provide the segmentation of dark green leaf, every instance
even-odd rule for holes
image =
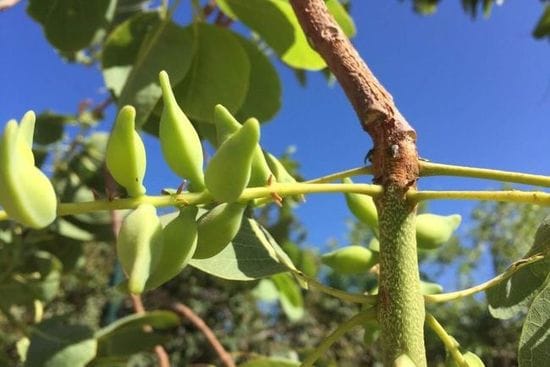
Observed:
[[[62,266],[60,261],[50,254],[44,251],[36,251],[26,258],[23,263],[15,269],[11,276],[3,280],[0,284],[0,303],[7,306],[14,304],[19,305],[27,305],[32,304],[33,300],[49,301],[54,298],[59,288]]]
[[[513,274],[510,278],[494,287],[487,290],[486,294],[489,305],[489,311],[493,317],[501,319],[508,319],[514,316],[519,312],[526,311],[529,304],[538,292],[546,277],[544,274],[548,274],[549,266],[549,261],[540,261],[526,266]]]
[[[34,134],[34,143],[42,145],[52,144],[62,139],[65,124],[75,121],[74,116],[61,115],[49,112],[45,112],[37,115]]]
[[[543,288],[535,298],[529,309],[522,331],[519,343],[519,354],[518,358],[520,367],[537,367],[547,365],[550,358],[550,277],[548,277]]]
[[[239,232],[231,244],[227,246],[224,250],[215,256],[207,259],[191,259],[190,265],[209,274],[222,278],[232,280],[250,280],[262,278],[289,270],[283,263],[282,256],[286,256],[273,239],[255,220],[248,218],[244,218]],[[287,256],[285,260],[291,263]]]
[[[250,117],[255,117],[261,122],[267,121],[274,117],[281,106],[281,84],[277,72],[265,54],[265,53],[258,49],[258,45],[238,36],[238,40],[248,56],[250,63],[250,76],[248,90],[245,99],[236,116],[238,120],[243,121]]]
[[[211,123],[215,104],[222,104],[233,113],[241,107],[246,97],[249,85],[250,63],[246,53],[236,37],[232,32],[222,28],[202,23],[194,26],[196,46],[191,68],[184,80],[175,87],[176,97],[184,112],[191,118]]]
[[[241,20],[245,24],[261,36],[264,41],[271,47],[284,62],[293,67],[302,69],[315,70],[319,70],[324,68],[325,64],[323,60],[310,46],[289,3],[277,0],[218,0],[217,3],[222,11],[232,18]]]
[[[550,36],[550,5],[546,5],[545,9],[543,14],[539,20],[533,32],[533,36],[536,38],[541,38]]]
[[[27,354],[27,359],[25,363],[25,367],[83,367],[95,357],[97,347],[97,343],[93,336],[93,332],[89,327],[82,325],[70,325],[65,317],[56,317],[51,319],[46,320],[35,326],[31,335],[30,344]]]
[[[103,328],[95,333],[95,336],[98,340],[98,356],[102,358],[106,357],[121,356],[128,356],[143,351],[152,349],[156,345],[161,344],[167,340],[166,336],[155,331],[172,328],[180,324],[179,316],[169,311],[154,311],[143,314],[134,314],[121,319]],[[144,326],[149,326],[156,330],[148,331],[144,329]]]
[[[97,31],[107,24],[109,20],[109,11],[116,2],[116,0],[97,0],[93,1],[79,0],[30,0],[27,11],[34,19],[42,25],[47,39],[56,48],[63,51],[76,51],[86,47],[91,43]]]
[[[123,23],[112,32],[106,43],[102,62],[106,84],[117,95],[119,107],[131,104],[137,109],[136,122],[138,126],[143,125],[162,95],[158,80],[158,75],[161,70],[166,70],[174,86],[183,79],[190,68],[193,55],[193,33],[191,27],[183,28],[172,22],[161,21],[155,14],[141,14]]]

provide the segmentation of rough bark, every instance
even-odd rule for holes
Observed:
[[[370,156],[373,166],[374,182],[383,185],[385,191],[377,200],[379,215],[380,247],[380,264],[378,318],[381,326],[381,341],[385,365],[392,366],[396,358],[403,354],[408,354],[417,366],[426,366],[423,332],[424,316],[424,303],[420,292],[415,233],[416,205],[405,200],[405,193],[411,187],[415,187],[419,171],[415,132],[396,107],[391,96],[378,81],[328,11],[323,0],[289,0],[303,29],[313,47],[323,58],[343,89],[356,112],[363,128],[371,136],[374,146]]]

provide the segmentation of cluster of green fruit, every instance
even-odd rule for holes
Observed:
[[[265,186],[271,177],[283,182],[294,181],[278,160],[262,150],[259,144],[260,128],[258,120],[251,118],[241,124],[221,104],[215,107],[214,118],[218,148],[203,173],[204,160],[202,144],[199,135],[176,101],[166,72],[160,72],[160,81],[164,105],[159,127],[159,136],[163,155],[170,168],[182,178],[188,180],[190,192],[209,192],[218,205],[200,211],[194,206],[184,206],[177,217],[163,228],[153,205],[144,203],[130,213],[123,221],[117,243],[117,250],[121,265],[128,276],[127,289],[132,293],[138,294],[157,287],[174,277],[185,267],[191,258],[203,259],[211,257],[222,251],[238,233],[248,203],[238,201],[244,189],[251,186]],[[137,197],[145,194],[143,180],[146,168],[146,156],[144,146],[135,128],[135,109],[126,105],[119,112],[107,146],[106,164],[114,179],[125,188],[130,196]]]
[[[357,245],[353,245],[341,248],[323,255],[322,258],[323,263],[327,265],[340,274],[355,274],[364,273],[378,263],[379,244],[377,239],[378,235],[378,214],[374,201],[370,196],[360,194],[349,193],[345,194],[347,205],[350,210],[358,220],[364,223],[371,229],[375,236],[368,248]],[[416,238],[418,250],[433,250],[438,248],[450,239],[453,233],[461,223],[461,216],[457,214],[445,216],[427,213],[416,216]],[[352,179],[346,178],[344,183],[352,183]]]

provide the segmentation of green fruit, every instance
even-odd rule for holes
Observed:
[[[198,221],[198,241],[197,248],[192,258],[201,259],[212,257],[220,252],[231,242],[238,232],[240,228],[242,219],[246,205],[238,203],[224,203],[215,207],[211,210],[200,217]]]
[[[377,209],[375,205],[374,200],[368,195],[359,194],[351,193],[346,193],[345,196],[348,207],[350,210],[358,220],[368,225],[377,237],[378,235],[378,216]],[[344,178],[343,182],[347,184],[351,184],[354,182],[348,178]]]
[[[393,366],[396,367],[416,367],[416,365],[410,357],[406,354],[401,354],[394,362]]]
[[[11,120],[5,125],[4,133],[0,138],[0,204],[7,213],[9,217],[31,228],[44,228],[55,220],[57,213],[57,197],[49,178],[35,166],[35,162],[32,147],[35,119],[34,113],[30,110],[24,116],[19,127],[15,120]]]
[[[271,171],[275,177],[276,181],[280,183],[295,183],[296,179],[289,173],[281,162],[273,155],[267,152],[264,152],[264,156]]]
[[[147,281],[146,289],[154,289],[165,283],[180,273],[188,263],[195,251],[197,246],[197,225],[196,218],[198,207],[190,206],[181,209],[179,215],[166,225],[163,230],[163,245],[162,254],[156,267]]]
[[[205,185],[217,201],[232,202],[238,199],[242,192],[246,187],[250,178],[252,158],[255,149],[258,144],[260,136],[260,128],[257,120],[248,120],[240,129],[225,140],[220,146],[212,158],[207,167],[205,175]]]
[[[218,145],[222,144],[230,136],[241,128],[242,126],[224,106],[216,104],[214,114],[214,121],[216,128]],[[253,154],[251,166],[251,175],[248,186],[256,187],[259,186],[265,186],[272,173],[267,163],[261,148],[259,144],[255,148]],[[252,118],[251,120],[258,121]]]
[[[436,283],[423,281],[421,279],[420,283],[421,291],[422,294],[430,295],[428,294],[433,294],[442,293],[443,289],[441,285]]]
[[[353,274],[364,273],[367,271],[378,262],[378,254],[364,247],[352,245],[350,246],[344,247],[323,255],[321,258],[322,263],[330,267],[339,274]]]
[[[421,214],[416,217],[416,231],[417,247],[421,249],[435,249],[450,239],[454,231],[457,229],[461,222],[461,216],[457,214],[447,216],[443,216],[432,214]]]
[[[106,152],[106,165],[114,179],[127,190],[129,195],[133,197],[141,196],[146,192],[145,188],[142,184],[146,169],[146,157],[145,148],[139,135],[135,130],[135,118],[136,112],[133,106],[124,106],[119,112],[112,131],[108,141]]]
[[[159,137],[163,155],[170,168],[181,177],[189,179],[192,191],[200,191],[204,189],[203,161],[203,151],[201,142],[198,134],[192,124],[177,103],[176,99],[172,91],[168,75],[165,71],[161,71],[159,75],[160,84],[162,89],[164,106],[159,125]]]
[[[138,294],[142,293],[145,289],[148,278],[158,265],[163,251],[163,235],[162,226],[156,212],[156,208],[150,204],[141,204],[127,215],[123,221],[120,230],[117,240],[116,248],[119,261],[128,278],[127,288],[131,293]]]
[[[462,355],[468,367],[483,367],[485,366],[482,360],[475,354],[471,352],[468,351]],[[448,363],[448,367],[458,367],[458,365],[452,358]]]

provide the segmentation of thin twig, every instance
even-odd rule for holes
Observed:
[[[206,324],[202,318],[195,313],[188,307],[179,302],[172,305],[172,309],[190,321],[195,327],[200,330],[212,346],[218,356],[225,366],[230,367],[237,367],[231,355],[227,352],[210,327]]]
[[[375,307],[362,311],[346,321],[342,323],[319,344],[314,351],[309,354],[301,365],[301,367],[308,367],[313,366],[316,361],[329,349],[331,345],[340,339],[343,335],[356,326],[362,326],[366,321],[376,317],[376,310]]]
[[[447,333],[441,324],[430,314],[426,314],[426,323],[437,335],[443,343],[447,349],[458,366],[463,367],[467,367],[469,366],[459,349],[458,350],[459,345],[453,337]]]
[[[437,303],[450,301],[462,298],[491,288],[499,284],[512,276],[516,272],[524,267],[533,263],[544,259],[544,255],[535,255],[528,258],[519,260],[514,263],[503,273],[486,282],[470,288],[458,291],[440,294],[433,294],[424,296],[425,301],[429,303]]]
[[[546,187],[550,187],[550,176],[546,176],[516,172],[488,169],[481,168],[434,163],[425,161],[419,161],[420,171],[420,176],[445,176],[466,177],[495,180],[503,182],[507,182],[531,185]]]

